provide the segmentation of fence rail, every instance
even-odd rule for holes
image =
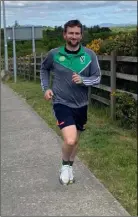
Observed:
[[[113,120],[115,116],[115,110],[116,98],[114,94],[117,90],[119,92],[131,94],[136,101],[137,99],[137,94],[131,92],[116,88],[116,78],[123,79],[124,81],[137,82],[137,75],[128,74],[117,72],[116,73],[116,68],[117,62],[128,62],[137,63],[137,57],[123,56],[116,56],[115,52],[111,52],[113,53],[109,56],[110,55],[98,55],[98,60],[103,61],[109,61],[110,63],[110,71],[105,70],[101,70],[102,75],[107,77],[110,78],[110,86],[109,86],[102,84],[93,87],[107,92],[110,93],[110,99],[108,99],[102,96],[92,93],[91,88],[89,92],[90,100],[93,99],[98,101],[106,105],[110,106],[111,110],[111,116]],[[40,69],[41,63],[46,56],[46,52],[45,54],[30,56],[32,57],[23,57],[17,58],[17,75],[22,75],[27,79],[32,79],[37,80],[35,79],[40,79]],[[9,71],[13,73],[13,59],[9,57]],[[5,68],[4,67],[4,59],[1,59],[1,69]]]
[[[118,72],[116,72],[116,77],[122,79],[126,80],[131,81],[137,82],[137,75],[126,74]],[[102,70],[102,75],[111,76],[111,71]]]

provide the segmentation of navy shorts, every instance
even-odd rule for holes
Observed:
[[[77,130],[82,131],[86,130],[85,129],[85,125],[87,121],[87,105],[79,108],[71,108],[65,105],[61,104],[54,104],[53,107],[54,113],[57,120],[57,125],[58,125],[60,129],[62,129],[67,126],[74,125],[76,125]]]

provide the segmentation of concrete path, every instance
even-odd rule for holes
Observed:
[[[80,216],[130,216],[124,209],[94,176],[77,158],[74,167],[76,174],[76,183],[68,186],[63,186],[59,183],[58,179],[60,164],[60,156],[61,140],[35,112],[31,109],[27,103],[16,94],[8,87],[1,83],[1,216]]]

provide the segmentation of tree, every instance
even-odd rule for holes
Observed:
[[[111,32],[111,29],[107,27],[103,27],[99,30],[102,32]]]

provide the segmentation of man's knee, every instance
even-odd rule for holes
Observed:
[[[63,137],[64,141],[64,143],[71,146],[75,146],[77,144],[77,140],[78,138],[77,137],[78,133],[77,135],[77,130],[75,125],[69,125],[71,126],[64,127],[62,130]]]
[[[65,144],[69,145],[70,146],[75,146],[77,143],[77,139],[69,138],[65,140]]]

